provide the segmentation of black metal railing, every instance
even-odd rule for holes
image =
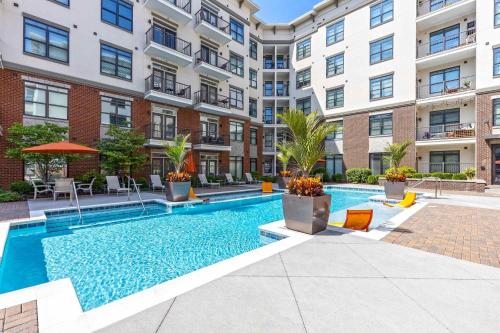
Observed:
[[[156,91],[173,96],[179,97],[187,99],[191,99],[191,86],[182,83],[171,81],[173,80],[163,78],[163,77],[158,75],[152,74],[146,80],[146,92],[151,91],[151,90]]]
[[[435,125],[428,127],[422,127],[417,129],[417,141],[440,140],[450,139],[473,138],[476,136],[475,123],[460,123],[456,124],[449,124]]]
[[[449,95],[461,93],[475,89],[475,75],[463,77],[457,77],[456,79],[452,79],[441,81],[435,82],[431,84],[417,85],[417,98],[420,99],[432,97],[445,95]]]
[[[174,126],[165,125],[152,123],[145,126],[144,129],[144,134],[146,139],[162,140],[166,141],[170,141],[174,140],[176,136],[181,135],[186,135],[192,132],[188,129],[181,129]],[[192,139],[187,140],[190,142]]]
[[[435,38],[426,43],[422,43],[417,46],[417,58],[420,58],[439,53],[443,52],[466,45],[476,43],[476,30],[473,28],[466,31],[453,33],[446,36],[442,36],[439,38]]]
[[[195,14],[196,18],[196,24],[200,24],[202,21],[207,23],[217,28],[223,32],[227,34],[230,34],[230,26],[229,22],[228,22],[214,14],[202,8]]]
[[[202,52],[201,50],[195,53],[195,64],[198,64],[202,62],[219,68],[224,70],[229,71],[229,60],[226,59],[218,55]]]
[[[212,145],[225,146],[229,146],[230,144],[229,136],[225,135],[222,135],[210,134],[206,132],[201,131],[197,131],[192,133],[192,143],[193,145],[202,144]]]
[[[175,50],[188,56],[192,56],[192,50],[191,43],[175,36],[170,33],[167,29],[159,25],[155,25],[146,32],[146,43],[154,42],[164,46],[171,49]]]
[[[166,0],[166,1],[183,10],[188,13],[191,13],[191,0]]]
[[[289,85],[287,84],[283,84],[285,85],[276,85],[276,96],[281,97],[285,97],[289,96]]]
[[[194,93],[195,99],[195,104],[198,104],[203,103],[207,104],[228,109],[230,108],[230,101],[229,97],[216,93],[212,93],[205,91],[198,91]]]
[[[417,1],[417,16],[421,16],[438,10],[452,5],[461,1],[462,0],[421,0]]]

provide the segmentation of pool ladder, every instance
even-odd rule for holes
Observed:
[[[131,184],[132,184],[133,188],[134,188],[138,195],[139,200],[143,208],[143,210],[145,210],[145,206],[143,202],[143,200],[141,196],[139,188],[136,183],[135,179],[129,176],[128,178],[129,180],[129,189]]]
[[[411,189],[415,189],[420,185],[428,181],[433,181],[435,184],[435,197],[437,200],[438,196],[438,188],[439,190],[439,195],[442,196],[442,182],[441,178],[435,177],[425,177],[410,188]]]
[[[76,186],[74,181],[71,182],[71,183],[74,194],[77,207],[77,209],[79,214],[80,222],[82,219],[81,209],[80,206],[77,191]]]

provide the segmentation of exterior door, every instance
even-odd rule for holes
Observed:
[[[497,146],[493,146],[493,161],[494,165],[493,166],[494,174],[494,178],[493,180],[494,184],[499,184],[500,186],[500,147],[498,144]]]
[[[173,140],[175,137],[175,117],[167,115],[153,113],[152,122],[153,129],[152,133],[153,139],[168,140]]]
[[[218,96],[217,87],[212,86],[204,84],[201,84],[201,96],[202,102],[216,105],[218,100]]]
[[[176,75],[174,74],[157,68],[153,68],[153,85],[154,89],[168,94],[175,95]]]

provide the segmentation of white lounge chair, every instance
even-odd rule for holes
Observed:
[[[87,184],[79,184],[76,189],[78,191],[87,192],[91,195],[89,196],[93,196],[93,185],[96,179],[95,177],[93,178],[92,178],[91,182]]]
[[[111,191],[116,191],[117,195],[121,192],[130,192],[130,189],[125,187],[121,187],[119,180],[117,176],[106,176],[107,188],[107,189],[108,194],[109,196]]]
[[[34,200],[36,200],[38,195],[41,194],[52,193],[53,195],[53,190],[49,185],[43,184],[36,184],[36,181],[38,180],[30,178],[30,183],[32,184],[34,191]]]
[[[154,189],[161,189],[162,193],[165,189],[165,185],[163,185],[161,179],[159,175],[150,175],[150,180],[151,182],[150,186],[153,192],[156,190]]]
[[[206,175],[202,174],[198,174],[198,179],[199,179],[202,186],[203,187],[207,186],[210,187],[220,187],[220,183],[218,183],[208,182]]]
[[[258,180],[254,180],[252,174],[250,173],[245,173],[245,176],[247,183],[251,184],[255,184],[262,183],[262,181]]]
[[[245,182],[235,181],[234,180],[232,177],[233,176],[229,173],[226,173],[225,175],[227,183],[230,185],[240,185],[245,184]]]
[[[59,194],[64,194],[66,198],[66,194],[70,194],[70,197],[73,190],[72,187],[73,178],[58,178],[60,179],[55,179],[55,184],[53,192],[53,200],[57,200]]]

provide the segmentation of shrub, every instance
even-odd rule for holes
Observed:
[[[351,183],[365,183],[367,182],[367,178],[371,175],[371,170],[367,168],[351,168],[353,169],[348,169],[346,172],[347,181]]]
[[[95,170],[92,170],[87,172],[81,176],[76,178],[76,180],[78,180],[85,184],[90,184],[93,178],[96,178],[93,184],[93,191],[96,192],[104,189],[105,185],[105,180],[106,182],[105,176]]]
[[[289,189],[289,193],[292,194],[302,196],[308,196],[313,197],[320,196],[324,194],[323,190],[323,186],[321,182],[318,178],[312,177],[300,177],[298,178],[293,178],[288,184],[287,188]]]
[[[451,180],[453,178],[453,174],[449,173],[439,172],[435,172],[430,174],[431,177],[436,177],[445,180]]]
[[[23,199],[21,195],[19,193],[8,191],[3,191],[1,192],[0,193],[0,202],[7,202],[20,201]]]
[[[414,173],[416,174],[413,174],[411,178],[417,179],[421,179],[423,178],[423,174],[419,173]]]
[[[33,192],[33,188],[31,184],[25,181],[17,181],[10,184],[10,191],[13,192],[17,193],[21,195],[25,195],[29,194]]]
[[[336,182],[337,183],[341,183],[343,179],[343,174],[338,173],[333,175],[332,176],[332,181]]]
[[[432,174],[430,173],[423,173],[422,176],[422,178],[427,178],[432,176]]]
[[[322,167],[318,167],[318,168],[313,169],[310,174],[310,175],[315,176],[317,174],[321,174],[326,175],[327,173],[326,169]]]
[[[277,182],[277,178],[272,176],[261,176],[260,179],[261,181],[266,182],[270,182],[275,183]]]
[[[413,178],[413,175],[417,173],[415,169],[411,167],[405,166],[403,166],[398,169],[398,172],[403,174],[408,178]],[[385,174],[392,173],[394,173],[394,168],[390,168],[386,170]]]
[[[283,170],[279,172],[279,175],[282,177],[290,177],[291,175],[291,171],[287,170]]]
[[[464,173],[469,180],[475,179],[474,178],[476,175],[476,169],[472,167],[470,167],[466,169],[465,168]]]
[[[374,185],[378,184],[379,176],[377,175],[370,175],[369,177],[368,175],[367,182],[369,184]]]
[[[141,185],[141,190],[147,190],[145,189],[149,188],[149,184],[145,177],[139,177],[135,179],[137,185]]]
[[[466,180],[469,178],[463,173],[456,173],[458,174],[453,174],[452,179],[455,180]]]

